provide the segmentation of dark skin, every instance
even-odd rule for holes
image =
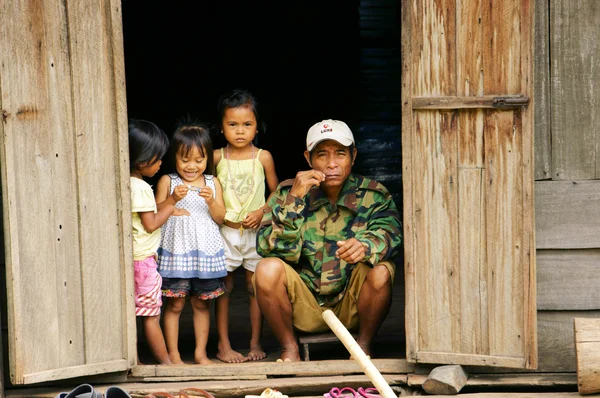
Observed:
[[[288,287],[284,264],[278,258],[264,258],[257,266],[255,279],[258,303],[265,319],[267,320],[281,347],[281,354],[278,361],[290,362],[301,361],[296,337],[293,330],[292,307],[287,291]],[[351,171],[357,153],[356,149],[352,152],[346,147],[336,141],[328,140],[318,144],[311,153],[305,151],[305,156],[311,168],[310,170],[298,172],[289,193],[297,197],[304,197],[314,186],[322,190],[331,203],[336,203],[342,188]],[[368,273],[359,295],[357,305],[360,329],[357,342],[364,352],[369,356],[371,342],[389,311],[391,303],[392,281],[391,275],[385,265],[376,264]],[[363,261],[367,249],[358,240],[352,238],[347,240],[337,242],[339,247],[335,256],[352,264]]]

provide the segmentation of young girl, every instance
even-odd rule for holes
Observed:
[[[222,133],[229,144],[214,153],[217,175],[223,187],[223,196],[227,212],[221,231],[224,240],[227,268],[228,273],[225,279],[226,293],[217,300],[217,325],[219,336],[218,358],[225,362],[243,362],[247,360],[259,360],[267,357],[260,343],[262,317],[253,290],[252,279],[257,263],[261,258],[256,251],[256,229],[259,225],[264,214],[269,210],[265,201],[265,177],[270,192],[275,192],[278,181],[272,156],[269,152],[255,147],[252,142],[259,131],[264,133],[265,125],[260,121],[257,100],[246,90],[235,90],[224,95],[219,99],[218,106]],[[245,357],[231,348],[228,333],[229,298],[233,285],[232,272],[241,266],[246,269],[246,285],[249,295],[251,334],[249,355]]]
[[[176,173],[163,176],[158,183],[156,196],[159,209],[165,206],[171,206],[176,202],[190,213],[190,217],[171,217],[163,227],[161,243],[158,251],[159,272],[163,278],[162,293],[167,299],[163,319],[167,347],[171,361],[175,364],[183,364],[178,348],[179,320],[187,297],[189,296],[193,312],[193,321],[196,346],[194,353],[194,361],[199,364],[209,364],[213,362],[207,357],[206,347],[209,335],[210,317],[210,301],[225,293],[225,286],[223,278],[227,275],[223,243],[219,229],[225,215],[221,186],[218,180],[213,177],[213,150],[208,128],[199,124],[183,124],[178,127],[173,135],[171,148],[174,154]]]
[[[131,190],[132,223],[136,316],[143,317],[143,329],[152,353],[158,362],[162,364],[171,364],[159,322],[160,311],[162,303],[160,291],[162,279],[157,270],[156,256],[161,237],[160,228],[172,214],[186,214],[182,211],[176,212],[175,201],[163,207],[157,212],[157,208],[152,187],[142,179],[146,177],[153,177],[159,169],[162,163],[161,159],[167,151],[169,144],[167,136],[157,126],[150,122],[142,120],[132,120],[129,125],[130,186]]]

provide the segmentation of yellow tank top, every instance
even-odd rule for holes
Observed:
[[[224,148],[221,148],[221,159],[218,164],[216,170],[217,176],[222,186],[223,192],[223,197],[226,210],[225,219],[232,222],[241,222],[251,210],[253,211],[261,207],[265,204],[265,176],[263,167],[259,160],[260,153],[263,149],[258,149],[255,159],[237,160],[229,160],[224,157]]]

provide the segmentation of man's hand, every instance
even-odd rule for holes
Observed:
[[[321,182],[325,181],[325,174],[319,171],[315,170],[309,170],[307,171],[302,171],[298,172],[295,178],[294,182],[290,191],[290,194],[296,197],[300,198],[304,197],[313,186],[320,186]]]
[[[173,199],[176,203],[182,199],[186,196],[189,190],[189,188],[185,185],[179,185],[174,188],[172,195],[171,193],[171,195]]]
[[[355,238],[351,238],[344,241],[337,241],[338,249],[335,254],[337,258],[345,261],[350,264],[355,264],[362,261],[364,258],[366,253],[366,249],[364,245]]]

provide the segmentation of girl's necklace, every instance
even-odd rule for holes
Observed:
[[[227,169],[229,184],[230,189],[232,190],[235,196],[239,203],[243,205],[244,203],[240,198],[235,187],[234,181],[231,174],[231,170],[229,154],[229,143],[225,149],[225,157],[227,161],[226,166],[227,164]],[[252,173],[249,185],[249,189],[250,193],[253,192],[254,186],[255,159],[255,147],[251,142],[252,154]],[[240,230],[240,237],[243,233],[244,229],[240,222],[239,232]]]

